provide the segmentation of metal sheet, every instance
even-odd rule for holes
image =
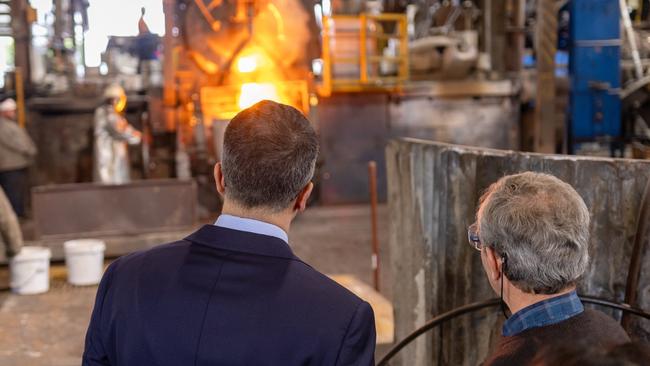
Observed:
[[[439,98],[435,92],[429,93],[423,89],[421,93],[408,94],[401,96],[381,94],[336,94],[329,98],[322,98],[318,108],[319,131],[323,164],[321,171],[321,200],[327,204],[368,202],[368,189],[367,164],[371,159],[377,162],[379,201],[386,201],[386,179],[384,150],[389,139],[399,137],[423,138],[446,142],[493,148],[515,149],[519,146],[518,135],[519,110],[513,97],[455,98]],[[433,88],[442,88],[443,83],[427,83]],[[498,83],[493,85],[506,85]]]
[[[196,183],[190,180],[146,180],[123,185],[101,185],[92,183],[59,185],[35,187],[32,193],[36,237],[42,239],[73,237],[115,235],[125,235],[170,230],[181,230],[192,226],[196,219]]]
[[[388,122],[388,96],[384,94],[336,94],[331,97],[322,99],[318,107],[319,132],[321,152],[321,157],[323,164],[321,171],[321,201],[326,204],[355,203],[368,202],[368,185],[367,164],[371,159],[378,162],[378,189],[380,200],[385,200],[385,183],[384,156],[383,151],[389,137]]]

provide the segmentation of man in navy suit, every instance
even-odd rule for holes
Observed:
[[[183,240],[122,257],[110,265],[101,281],[86,338],[82,365],[374,365],[375,337],[374,313],[369,304],[303,262],[293,254],[288,243],[288,234],[292,220],[304,209],[313,188],[312,179],[318,151],[317,137],[308,120],[292,107],[268,101],[263,101],[238,114],[230,123],[225,133],[223,159],[214,168],[217,189],[224,199],[222,214],[214,225],[206,225]]]

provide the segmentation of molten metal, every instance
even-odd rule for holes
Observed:
[[[257,55],[253,54],[254,55],[244,56],[239,58],[237,62],[237,68],[239,72],[244,73],[250,73],[254,71],[258,68],[258,59]]]
[[[270,100],[278,102],[285,102],[287,101],[282,101],[278,92],[276,85],[269,83],[242,83],[238,104],[240,110],[247,108],[263,100]]]

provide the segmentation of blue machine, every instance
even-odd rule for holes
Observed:
[[[595,140],[620,141],[622,133],[621,120],[621,102],[620,98],[621,78],[620,66],[621,54],[620,13],[619,2],[615,0],[571,0],[569,4],[570,18],[570,58],[569,67],[571,83],[568,132],[570,153],[574,152],[576,144]]]

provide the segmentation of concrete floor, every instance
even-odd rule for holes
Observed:
[[[27,296],[16,296],[5,290],[0,292],[0,365],[63,366],[80,364],[85,332],[94,301],[96,286],[86,287],[74,287],[66,283],[65,266],[53,265],[51,272],[51,289],[47,294]],[[329,274],[350,274],[372,285],[370,234],[370,211],[368,206],[313,207],[296,220],[290,236],[291,247],[298,256],[322,272]],[[382,248],[386,247],[388,219],[386,207],[380,207],[379,224],[380,243]],[[0,267],[0,288],[6,288],[8,283],[8,269]],[[387,256],[382,252],[380,264],[387,270]],[[386,352],[387,346],[378,347],[378,356]],[[390,274],[383,272],[381,278],[389,278]],[[382,285],[382,292],[389,293],[389,289]]]

